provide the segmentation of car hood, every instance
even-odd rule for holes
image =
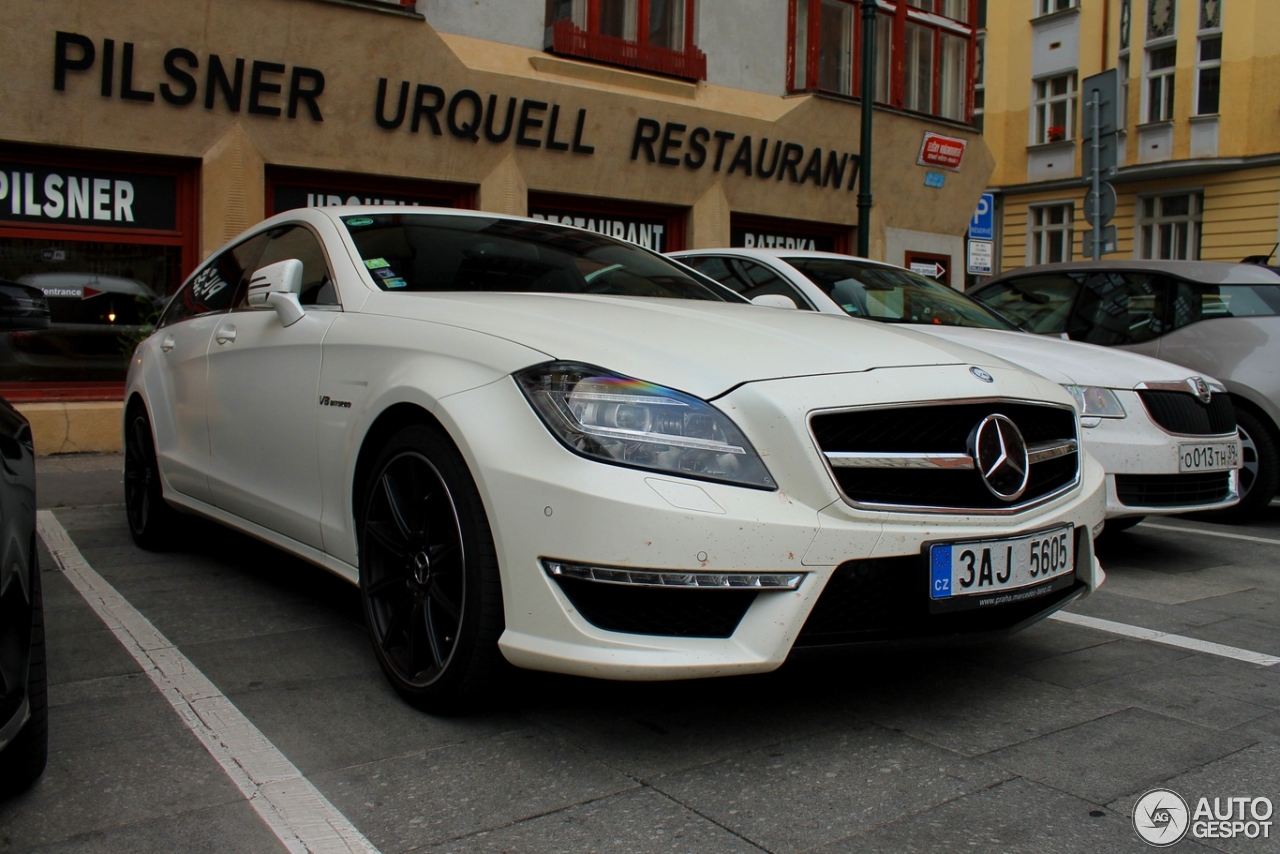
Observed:
[[[360,308],[361,312],[406,317],[463,328],[515,342],[558,360],[582,362],[710,399],[746,382],[789,377],[858,372],[884,367],[978,364],[1008,368],[1003,362],[951,342],[874,323],[812,313],[732,303],[685,300],[554,294],[398,294],[375,294]]]
[[[1136,353],[1043,335],[1035,335],[1027,332],[918,324],[911,326],[934,337],[961,344],[999,357],[1018,366],[1060,383],[1131,390],[1141,382],[1170,381],[1180,382],[1198,373],[1191,369]]]

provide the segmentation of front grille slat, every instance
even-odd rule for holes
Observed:
[[[1138,394],[1153,421],[1168,432],[1185,435],[1222,435],[1236,433],[1236,421],[1233,404],[1229,395],[1224,393],[1213,394],[1209,404],[1203,404],[1192,394],[1176,391],[1145,389],[1138,389]]]
[[[942,511],[1014,512],[1064,491],[1078,481],[1079,469],[1075,411],[1069,408],[1013,401],[983,401],[816,413],[811,419],[811,430],[843,495],[850,503],[907,510]],[[1026,491],[1014,502],[1005,502],[987,489],[978,470],[966,465],[931,465],[889,466],[883,461],[894,456],[912,455],[918,460],[933,460],[970,454],[969,436],[985,416],[1002,414],[1014,422],[1029,448],[1054,449],[1055,455],[1040,452],[1031,467]],[[871,460],[871,465],[858,464],[857,456]]]
[[[1190,507],[1215,504],[1226,499],[1230,493],[1230,472],[1194,472],[1182,474],[1150,475],[1117,474],[1116,479],[1117,496],[1122,503],[1131,507],[1156,507],[1177,506]]]

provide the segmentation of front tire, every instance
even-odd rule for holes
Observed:
[[[145,407],[138,402],[129,407],[125,420],[125,442],[124,479],[126,512],[132,536],[137,545],[146,550],[163,550],[172,544],[180,521],[179,515],[164,499],[152,430]]]
[[[28,789],[41,775],[46,767],[48,738],[46,656],[41,581],[34,544],[31,556],[32,590],[32,631],[29,657],[27,694],[29,706],[29,718],[21,730],[0,753],[0,796],[7,797]]]
[[[504,626],[498,563],[488,522],[477,488],[461,455],[444,434],[423,424],[403,428],[385,446],[364,489],[359,520],[360,588],[366,621],[376,657],[397,692],[415,706],[431,712],[455,713],[472,709],[493,692],[506,665],[496,644]]]

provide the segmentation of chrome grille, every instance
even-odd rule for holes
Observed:
[[[1079,480],[1079,458],[1075,411],[1069,407],[998,399],[819,412],[810,416],[810,429],[846,502],[867,508],[935,512],[1012,513],[1053,498],[1074,486]],[[1012,502],[1000,498],[988,486],[975,460],[973,436],[984,419],[1001,414],[1014,423],[1026,444],[1029,473],[1024,491]]]

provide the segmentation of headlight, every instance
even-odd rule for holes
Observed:
[[[758,488],[777,489],[774,481],[748,440],[730,419],[707,402],[684,393],[581,364],[548,362],[514,374],[527,399],[553,435],[574,453],[602,462]]]
[[[1082,417],[1121,418],[1126,417],[1126,413],[1119,399],[1110,389],[1099,387],[1064,385],[1064,387],[1073,397],[1078,411]]]

